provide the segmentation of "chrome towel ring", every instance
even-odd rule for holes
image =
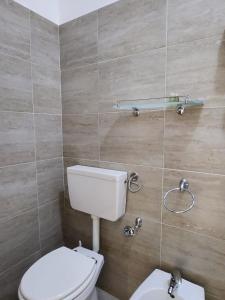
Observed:
[[[163,203],[165,208],[169,211],[178,214],[185,213],[189,211],[194,207],[195,203],[195,197],[193,193],[189,190],[189,182],[185,179],[181,179],[180,184],[179,182],[179,187],[171,189],[164,195],[164,199]],[[172,192],[177,192],[175,191],[182,192],[188,192],[190,195],[192,199],[191,203],[189,207],[183,210],[180,210],[172,209],[167,206],[168,202],[168,194]]]
[[[141,190],[142,186],[140,182],[137,181],[139,181],[139,177],[138,173],[134,172],[132,172],[129,177],[128,180],[128,189],[130,192],[135,193]]]

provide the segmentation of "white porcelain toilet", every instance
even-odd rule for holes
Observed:
[[[100,237],[99,218],[103,218],[112,221],[116,221],[125,213],[126,199],[126,187],[127,173],[118,171],[82,166],[77,165],[67,169],[70,200],[72,208],[91,214],[93,222],[93,251],[80,246],[74,249],[70,249],[66,247],[61,247],[44,256],[31,266],[24,275],[21,281],[18,292],[19,300],[98,300],[98,298],[95,286],[104,262],[104,257],[98,253],[100,242],[99,244]]]

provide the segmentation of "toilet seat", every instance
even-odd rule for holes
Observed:
[[[64,247],[62,247],[46,255],[40,259],[26,272],[21,281],[19,292],[20,298],[26,300],[50,300],[73,299],[79,296],[92,282],[95,276],[98,263],[96,258],[86,255],[80,251],[75,251]],[[96,253],[97,257],[101,255]]]

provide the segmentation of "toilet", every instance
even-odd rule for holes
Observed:
[[[104,257],[98,253],[100,248],[100,217],[110,221],[117,221],[125,212],[126,203],[127,177],[127,173],[119,171],[76,165],[67,169],[68,184],[71,208],[90,214],[93,222],[93,236],[92,238],[93,250],[83,248],[81,242],[78,247],[71,249],[63,246],[47,254],[41,258],[30,267],[22,277],[18,291],[19,300],[99,300],[95,286],[104,263]]]

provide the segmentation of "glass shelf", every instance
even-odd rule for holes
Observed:
[[[159,110],[172,109],[176,109],[179,114],[183,114],[185,108],[189,107],[193,107],[200,106],[204,105],[204,100],[202,99],[192,99],[188,96],[172,96],[170,97],[154,98],[130,100],[121,100],[119,101],[115,104],[113,106],[114,109],[124,111],[132,111],[137,113],[138,112],[142,110]]]

